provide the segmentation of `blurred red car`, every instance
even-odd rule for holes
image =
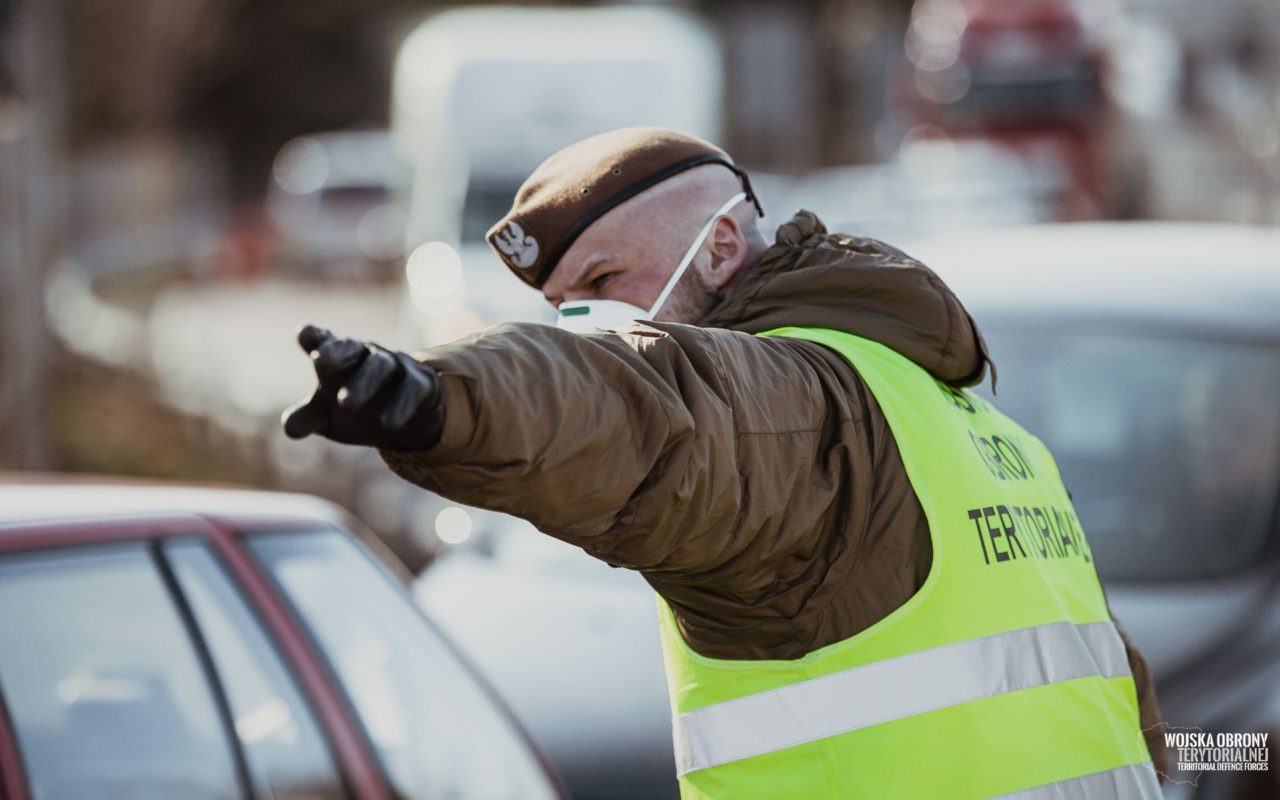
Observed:
[[[43,800],[259,798],[326,800],[333,798],[562,798],[556,779],[502,707],[405,596],[398,577],[353,536],[341,510],[315,498],[257,492],[100,483],[51,482],[0,476],[0,799]]]
[[[1129,214],[1134,189],[1130,172],[1113,170],[1119,136],[1114,105],[1104,88],[1107,53],[1092,31],[1083,0],[920,0],[914,5],[905,45],[908,61],[896,85],[896,109],[909,129],[908,137],[981,139],[1010,149],[1038,174],[1054,178],[1059,188],[1055,218],[1066,221]]]

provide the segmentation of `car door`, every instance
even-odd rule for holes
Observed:
[[[562,787],[505,710],[448,643],[414,607],[402,585],[344,530],[318,524],[312,531],[265,531],[244,537],[245,544],[306,629],[376,755],[395,796],[415,800],[438,798],[483,798],[487,800],[537,800],[564,796]]]
[[[28,798],[90,800],[169,798],[276,798],[280,800],[335,800],[351,796],[332,755],[331,736],[322,729],[271,638],[210,545],[209,526],[191,517],[161,522],[91,524],[0,533],[0,766],[5,774],[0,783],[8,800]]]

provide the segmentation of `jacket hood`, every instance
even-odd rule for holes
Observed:
[[[699,321],[699,325],[757,333],[784,326],[827,327],[871,339],[892,348],[946,383],[963,387],[981,382],[990,359],[978,328],[955,295],[933,271],[897,249],[873,239],[830,233],[814,213],[802,210],[777,230],[776,243],[734,280],[719,303]]]

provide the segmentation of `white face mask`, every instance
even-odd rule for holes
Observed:
[[[662,289],[652,306],[647,310],[623,301],[599,299],[562,302],[558,307],[557,327],[576,333],[586,333],[598,329],[615,330],[634,320],[652,320],[660,310],[690,265],[717,220],[748,195],[742,191],[720,208],[708,221]]]

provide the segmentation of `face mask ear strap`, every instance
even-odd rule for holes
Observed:
[[[647,313],[649,319],[653,319],[661,308],[692,262],[693,258],[704,242],[716,222],[731,209],[740,202],[748,197],[747,192],[740,192],[716,211],[704,226],[699,234],[685,254],[682,260]]]

